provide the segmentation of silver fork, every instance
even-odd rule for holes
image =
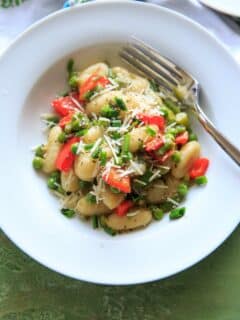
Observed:
[[[215,140],[228,155],[240,166],[240,150],[236,147],[216,128],[203,111],[199,104],[199,95],[200,87],[198,81],[191,75],[179,67],[174,62],[163,56],[157,51],[139,39],[133,38],[132,42],[123,47],[119,53],[120,57],[129,64],[145,75],[149,78],[154,80],[159,86],[163,90],[167,93],[172,93],[176,92],[176,88],[185,88],[186,94],[183,100],[184,105],[192,109],[200,122],[205,129]]]

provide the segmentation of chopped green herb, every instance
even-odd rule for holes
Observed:
[[[128,133],[124,135],[123,139],[122,150],[122,154],[125,154],[129,152],[130,138],[130,134]]]
[[[120,108],[119,109],[124,111],[127,110],[126,104],[125,103],[122,98],[116,97],[114,99],[116,107]]]
[[[71,121],[71,127],[72,131],[79,131],[81,128],[81,124],[79,119],[75,119],[74,116]]]
[[[35,151],[35,156],[43,158],[41,157],[43,157],[45,152],[44,149],[44,145],[41,145],[37,147]]]
[[[102,150],[99,155],[100,163],[101,166],[105,166],[107,161],[107,153],[106,152]]]
[[[50,115],[47,115],[44,119],[49,122],[51,122],[55,124],[57,124],[58,123],[60,119],[57,115],[52,114],[48,114]]]
[[[156,207],[152,207],[151,209],[153,217],[155,220],[161,220],[163,218],[164,214],[163,210],[160,208]]]
[[[172,202],[168,201],[164,201],[164,202],[159,205],[159,206],[165,213],[170,211],[171,210],[176,207]]]
[[[182,197],[184,198],[184,196],[185,198],[188,192],[188,186],[184,183],[180,183],[177,189],[178,194]]]
[[[179,163],[181,159],[181,153],[179,151],[175,151],[172,155],[171,158],[175,163]]]
[[[208,181],[207,177],[205,176],[198,176],[200,177],[196,177],[194,181],[197,185],[206,185]]]
[[[159,92],[159,86],[155,80],[151,79],[149,81],[150,85],[150,88],[155,92]]]
[[[92,218],[92,223],[93,229],[97,229],[99,226],[98,216],[96,215],[95,214]]]
[[[157,154],[161,156],[163,155],[173,147],[173,143],[169,141],[166,141],[164,145],[159,149],[157,150]]]
[[[61,209],[61,213],[65,216],[69,218],[71,218],[75,215],[75,211],[71,209],[63,209],[65,208]]]
[[[93,185],[91,184],[93,183],[85,181],[81,180],[79,182],[80,189],[84,189],[89,188]]]
[[[176,129],[176,134],[179,134],[184,132],[185,130],[186,132],[186,127],[182,125],[178,125],[174,128]]]
[[[67,136],[65,132],[61,132],[58,137],[58,142],[63,143],[67,140]]]
[[[117,194],[121,193],[122,192],[118,189],[110,186],[110,188],[111,192]]]
[[[184,207],[180,208],[177,208],[171,211],[169,216],[171,220],[179,219],[180,218],[185,214],[186,208]]]
[[[33,164],[34,169],[38,170],[42,169],[44,161],[43,158],[39,157],[35,157],[33,160],[32,164]]]
[[[146,130],[147,134],[151,136],[152,137],[156,136],[156,131],[150,127],[148,126],[147,125]]]
[[[89,193],[86,195],[86,199],[89,203],[96,204],[96,196],[91,193]]]

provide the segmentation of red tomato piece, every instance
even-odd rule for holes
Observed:
[[[189,138],[189,136],[188,131],[184,131],[184,132],[178,135],[177,136],[175,139],[176,144],[183,145],[187,143]]]
[[[158,136],[154,138],[146,144],[145,149],[148,152],[150,152],[158,150],[160,147],[164,145],[164,142],[161,136]]]
[[[61,116],[66,116],[71,112],[75,110],[76,110],[76,106],[74,102],[73,101],[70,96],[65,96],[67,97],[61,97],[54,100],[53,100],[51,104],[55,111],[57,113]]]
[[[78,137],[72,137],[63,145],[59,153],[56,161],[56,165],[57,169],[61,171],[68,172],[72,167],[76,156],[72,153],[71,148],[73,144],[80,141],[80,138]]]
[[[163,116],[159,115],[152,115],[144,114],[145,113],[137,115],[137,119],[138,119],[148,125],[157,125],[160,130],[163,131],[165,127],[165,120]]]
[[[72,116],[73,116],[75,112],[74,111],[70,111],[72,112],[69,112],[69,114],[62,118],[61,119],[59,123],[59,126],[62,128],[64,128],[67,124],[71,122]]]
[[[125,216],[128,212],[134,205],[133,201],[130,200],[126,200],[124,201],[115,209],[115,213],[119,216]]]
[[[111,82],[108,79],[108,78],[94,74],[95,75],[90,76],[80,87],[79,92],[79,99],[84,102],[86,100],[85,95],[90,91],[95,89],[98,85],[104,87],[102,88],[107,87],[105,86]]]
[[[200,176],[206,175],[205,174],[208,168],[209,164],[209,160],[206,158],[198,158],[198,160],[197,158],[193,164],[192,168],[190,169],[189,174],[190,178],[194,179]]]
[[[103,180],[109,185],[115,188],[116,188],[124,193],[130,193],[131,191],[131,187],[130,180],[129,176],[127,176],[121,177],[120,173],[118,173],[118,169],[112,167],[109,172],[110,173],[103,174]]]

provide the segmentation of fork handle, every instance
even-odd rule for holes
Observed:
[[[236,162],[239,167],[240,165],[240,150],[235,146],[222,134],[220,132],[209,119],[198,104],[195,105],[195,110],[197,113],[198,118],[200,122],[205,129],[215,140],[226,153]]]

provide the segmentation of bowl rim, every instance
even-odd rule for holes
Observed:
[[[147,6],[159,11],[165,12],[183,20],[192,26],[198,29],[217,43],[217,45],[221,47],[229,57],[234,60],[237,68],[240,72],[240,66],[232,54],[229,48],[219,39],[198,23],[182,14],[170,9],[154,4],[139,2],[134,2],[130,0],[110,0],[106,2],[93,2],[85,3],[80,6],[66,9],[62,9],[51,14],[41,19],[30,26],[14,40],[9,45],[4,51],[0,57],[0,61],[4,59],[8,52],[15,48],[20,41],[24,40],[24,37],[35,30],[35,29],[57,17],[69,14],[74,11],[78,11],[86,7],[102,7],[112,5],[120,5],[136,7],[142,7]],[[186,266],[184,267],[180,266],[174,270],[176,272],[170,272],[163,276],[157,276],[159,277],[149,275],[140,280],[129,281],[125,282],[118,282],[117,280],[114,282],[107,282],[99,280],[98,281],[87,278],[81,278],[69,273],[64,272],[60,265],[57,269],[57,267],[52,267],[48,262],[46,258],[31,254],[28,249],[14,241],[14,238],[8,230],[4,230],[0,224],[0,227],[6,236],[22,251],[34,260],[51,270],[57,272],[66,277],[90,283],[105,285],[133,285],[152,282],[155,281],[168,278],[188,269],[194,265],[207,257],[220,246],[221,246],[226,239],[231,235],[233,231],[237,228],[238,224],[235,224],[223,239],[208,250],[204,255],[200,255],[200,257]]]

